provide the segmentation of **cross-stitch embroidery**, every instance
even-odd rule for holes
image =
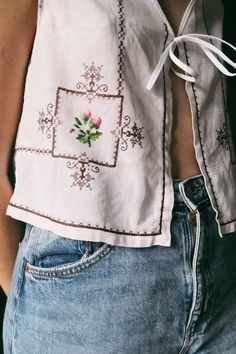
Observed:
[[[83,64],[85,69],[84,74],[80,75],[85,78],[86,83],[80,82],[78,82],[76,86],[79,90],[83,89],[86,93],[87,98],[88,96],[89,103],[92,103],[91,102],[98,92],[107,92],[108,88],[109,87],[105,84],[98,84],[99,81],[105,77],[101,74],[101,70],[103,66],[104,65],[96,66],[94,65],[93,61],[90,66],[85,64]]]
[[[221,129],[220,130],[216,130],[217,134],[217,139],[219,143],[219,145],[223,147],[225,150],[229,150],[230,148],[229,139],[229,135],[227,127],[226,122],[224,122]]]
[[[38,125],[38,130],[42,132],[43,135],[44,133],[49,140],[52,136],[52,131],[53,127],[55,127],[63,123],[57,118],[59,117],[54,116],[53,108],[54,108],[53,104],[51,103],[47,104],[46,113],[44,109],[43,109],[39,112]]]
[[[143,127],[138,127],[137,123],[135,122],[130,128],[131,119],[127,114],[124,118],[125,123],[124,123],[123,127],[119,127],[118,129],[112,131],[112,134],[116,136],[121,139],[121,150],[125,152],[128,148],[128,142],[130,141],[134,149],[135,145],[139,145],[142,149],[143,148],[142,143],[142,139],[144,139],[144,136],[142,135]]]
[[[66,165],[69,169],[73,169],[76,168],[76,170],[73,174],[69,175],[73,178],[73,182],[71,186],[72,187],[77,186],[81,189],[85,187],[89,188],[91,191],[91,184],[90,182],[95,179],[91,174],[90,172],[98,173],[100,170],[98,166],[93,166],[90,162],[88,157],[85,152],[79,156],[79,157],[77,161],[68,161]]]
[[[47,106],[46,110],[46,114],[43,108],[39,113],[38,124],[39,124],[38,129],[39,130],[41,130],[42,134],[46,133],[47,138],[51,138],[51,130],[53,123],[53,104],[49,103]]]

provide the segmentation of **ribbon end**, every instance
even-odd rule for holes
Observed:
[[[152,85],[148,83],[146,86],[147,91],[148,90],[151,90],[153,86],[154,85]]]

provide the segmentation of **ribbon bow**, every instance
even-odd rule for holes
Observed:
[[[212,36],[204,34],[186,34],[174,38],[166,48],[162,54],[158,63],[148,82],[146,88],[151,90],[159,75],[168,57],[168,55],[174,64],[185,72],[185,74],[179,72],[173,69],[176,75],[185,80],[191,82],[195,82],[194,73],[193,69],[180,60],[174,53],[174,51],[180,42],[184,41],[188,42],[192,42],[198,44],[199,46],[214,65],[224,74],[228,76],[236,76],[236,73],[233,73],[227,70],[225,66],[220,62],[216,55],[222,59],[229,64],[234,68],[236,68],[236,63],[234,62],[222,52],[222,51],[212,44],[203,39],[205,38],[217,40],[224,43],[230,47],[236,52],[236,47],[229,43],[217,37]],[[212,54],[214,53],[217,55]]]

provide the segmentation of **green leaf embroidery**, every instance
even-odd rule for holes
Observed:
[[[80,142],[84,144],[88,144],[90,148],[91,146],[91,141],[96,141],[103,133],[99,131],[101,124],[102,121],[100,117],[96,118],[93,118],[90,111],[87,112],[80,115],[80,118],[76,117],[75,118],[75,122],[73,126],[77,128],[79,130],[76,139]],[[71,129],[70,132],[74,131],[76,129]]]

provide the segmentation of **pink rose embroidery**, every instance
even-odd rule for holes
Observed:
[[[99,128],[101,124],[102,121],[100,117],[96,117],[98,118],[93,118],[93,121],[94,125],[95,125]]]
[[[78,129],[78,134],[76,137],[80,142],[84,144],[88,144],[90,148],[91,146],[91,142],[97,140],[102,134],[102,133],[99,129],[102,123],[102,119],[99,117],[92,117],[92,114],[90,110],[87,111],[82,113],[79,118],[75,116],[75,122],[74,126]],[[69,134],[73,132],[77,129],[72,128],[69,130]]]

